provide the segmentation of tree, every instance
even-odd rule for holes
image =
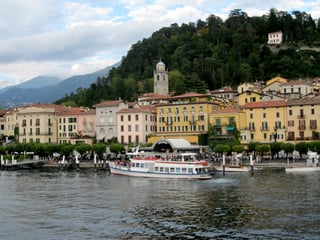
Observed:
[[[219,144],[215,146],[213,150],[215,152],[219,154],[230,153],[231,149],[232,148],[228,145],[223,144]]]
[[[244,146],[242,145],[233,145],[232,148],[233,151],[238,153],[242,153],[244,150]]]
[[[61,149],[62,156],[63,155],[68,156],[72,154],[70,153],[72,153],[74,149],[74,145],[68,144],[64,145]]]
[[[106,152],[106,145],[103,143],[95,143],[92,148],[93,150],[97,155],[101,157],[102,154]]]
[[[276,158],[278,158],[278,154],[280,150],[281,152],[281,143],[277,142],[272,142],[270,145],[270,149],[272,156],[273,159],[276,154]]]
[[[318,152],[319,154],[320,150],[320,141],[314,141],[309,143],[309,148],[311,151]]]
[[[75,149],[79,154],[80,152],[81,157],[84,153],[91,151],[91,145],[84,143],[78,143],[80,144],[76,144],[74,147],[74,151]]]
[[[270,148],[269,146],[264,144],[261,144],[256,146],[256,151],[263,157],[266,153],[270,152]]]
[[[249,152],[252,152],[255,156],[256,149],[257,151],[257,146],[261,144],[258,142],[251,142],[249,143],[247,148]]]
[[[299,142],[295,144],[295,150],[299,152],[300,158],[302,158],[302,154],[307,154],[309,146],[308,143],[304,142]]]
[[[290,153],[293,153],[295,147],[294,146],[292,143],[282,143],[281,145],[281,149],[285,152],[287,157],[288,157],[289,152]]]
[[[125,151],[125,148],[123,144],[116,143],[112,143],[110,146],[110,150],[112,153],[116,153],[117,154],[121,152]]]

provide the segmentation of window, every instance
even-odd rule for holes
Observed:
[[[289,112],[289,115],[292,116],[292,110],[290,108]]]
[[[121,132],[124,132],[124,127],[125,126],[121,125]]]
[[[124,120],[124,116],[122,115],[120,117],[122,123]]]
[[[311,114],[314,115],[315,113],[315,111],[312,107],[311,112]]]
[[[317,127],[317,120],[310,120],[310,129],[316,129]]]
[[[304,117],[304,113],[303,109],[300,109],[300,117]]]
[[[299,130],[304,130],[305,128],[305,120],[299,120]]]
[[[139,115],[137,113],[135,116],[135,120],[138,121],[139,119]]]
[[[275,121],[275,129],[280,129],[281,127],[281,121]]]
[[[262,130],[268,130],[268,123],[266,122],[262,122]]]
[[[139,131],[139,125],[135,125],[135,130],[136,132]]]
[[[128,115],[128,121],[131,121],[131,115]]]
[[[128,131],[131,132],[131,125],[128,125]]]
[[[263,113],[263,118],[266,118],[266,113]]]
[[[294,120],[289,120],[288,123],[288,127],[294,127]]]
[[[277,119],[278,118],[280,117],[280,113],[278,111],[276,114]]]

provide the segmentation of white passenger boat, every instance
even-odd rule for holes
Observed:
[[[212,178],[210,167],[207,161],[203,160],[197,160],[197,153],[182,153],[178,155],[173,155],[159,156],[147,154],[136,153],[131,155],[128,161],[124,162],[115,161],[110,163],[109,167],[112,174],[137,177],[164,178],[183,179],[206,180]]]

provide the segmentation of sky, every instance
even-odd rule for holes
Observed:
[[[104,68],[120,61],[137,41],[150,37],[152,33],[163,27],[168,27],[174,23],[178,24],[195,22],[199,19],[205,20],[211,15],[215,15],[225,20],[233,9],[240,9],[250,16],[261,16],[269,13],[271,8],[290,13],[296,10],[310,14],[314,20],[320,17],[320,0],[283,0],[273,1],[239,0],[235,1],[225,0],[216,1],[210,0],[80,0],[0,0],[0,88],[26,81],[38,76],[54,76],[63,79],[72,76],[90,73]]]

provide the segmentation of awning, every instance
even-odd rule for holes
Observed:
[[[227,126],[227,131],[232,131],[236,128],[234,126]]]

